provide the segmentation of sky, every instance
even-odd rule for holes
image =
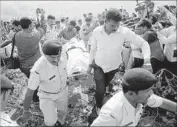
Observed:
[[[78,18],[82,17],[83,13],[87,13],[91,12],[96,16],[97,14],[102,12],[105,8],[109,9],[111,7],[120,9],[122,5],[123,9],[124,7],[131,15],[134,11],[135,6],[136,8],[136,0],[127,1],[123,1],[118,0],[120,1],[0,1],[0,8],[1,14],[0,16],[2,20],[9,20],[17,18],[18,19],[22,17],[36,17],[35,15],[35,11],[37,7],[45,9],[46,15],[51,14],[55,16],[57,20],[64,16],[65,17],[70,17],[70,19]],[[167,1],[154,1],[155,4],[160,6],[163,5],[176,5],[176,1],[175,0],[171,1],[165,0]]]

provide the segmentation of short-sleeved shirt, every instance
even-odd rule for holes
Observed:
[[[99,114],[99,115],[92,124],[91,126],[124,126],[132,122],[133,123],[129,126],[136,126],[138,123],[140,119],[141,115],[143,111],[143,105],[139,103],[135,109],[129,102],[124,95],[122,91],[121,91],[117,93],[109,100],[107,102],[102,108]],[[162,98],[156,95],[152,94],[149,98],[147,102],[147,105],[151,107],[159,107],[162,103],[163,102]]]
[[[28,88],[32,89],[33,90],[37,89],[38,85],[40,90],[47,92],[53,93],[57,93],[63,89],[64,87],[65,89],[67,78],[67,72],[66,68],[67,64],[67,58],[66,53],[62,53],[61,56],[60,60],[58,64],[58,66],[53,65],[47,60],[45,56],[41,56],[39,60],[36,62],[31,70],[30,78],[28,84]]]

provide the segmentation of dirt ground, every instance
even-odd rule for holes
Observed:
[[[94,95],[95,87],[94,82],[92,76],[88,77],[69,78],[69,94],[68,113],[67,118],[65,124],[67,126],[88,126],[91,121],[97,116],[95,112],[92,112],[95,103],[94,99]],[[30,110],[32,113],[30,120],[18,119],[22,113],[23,100],[26,90],[27,86],[27,82],[28,80],[25,75],[18,70],[6,70],[2,72],[14,83],[15,88],[13,92],[12,92],[5,109],[5,113],[9,114],[12,120],[16,120],[17,124],[21,126],[29,127],[34,126],[40,126],[43,122],[43,117],[42,113],[39,108],[39,103],[32,103],[31,106]],[[141,120],[139,123],[139,126],[143,126],[148,125],[146,126],[160,127],[158,126],[167,127],[175,127],[177,124],[177,118],[174,114],[157,108],[153,109],[148,107],[146,107]],[[115,92],[120,90],[121,89],[120,84],[122,75],[121,73],[117,73],[112,82],[113,86],[113,90],[111,94],[113,95]],[[109,94],[105,100],[107,100],[110,96]]]

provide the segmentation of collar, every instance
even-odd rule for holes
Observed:
[[[130,109],[134,109],[136,108],[131,105],[131,104],[124,95],[123,91],[122,94],[124,102],[126,108],[128,109],[132,108]]]
[[[128,115],[129,111],[134,111],[131,113],[135,113],[136,115],[136,112],[140,110],[141,107],[142,109],[142,105],[138,103],[136,108],[131,105],[131,104],[124,95],[123,91],[122,94],[122,96],[124,101],[124,105],[126,109]]]
[[[101,25],[101,30],[99,31],[103,34],[104,33],[108,34],[105,32],[105,25],[103,25],[102,27]],[[116,32],[109,34],[112,35],[110,34],[115,34],[120,33],[121,29],[121,27],[120,25]]]

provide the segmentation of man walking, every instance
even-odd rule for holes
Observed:
[[[148,43],[138,35],[137,35],[129,29],[124,27],[120,26],[121,19],[122,19],[121,15],[117,9],[111,8],[107,13],[106,15],[105,24],[102,26],[97,27],[93,32],[92,35],[92,41],[90,54],[89,63],[89,67],[87,72],[90,73],[92,69],[93,66],[94,70],[94,77],[96,85],[96,91],[95,96],[97,109],[98,113],[99,111],[102,106],[102,101],[106,90],[106,86],[108,86],[110,81],[111,81],[118,69],[120,64],[122,63],[121,53],[124,42],[129,42],[134,44],[139,47],[142,51],[144,58],[146,64],[149,60],[150,58],[150,49]]]

